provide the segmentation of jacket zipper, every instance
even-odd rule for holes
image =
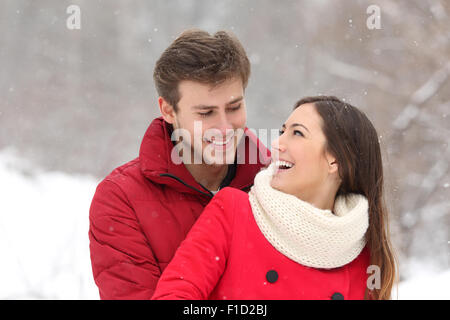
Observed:
[[[208,190],[207,190],[209,193],[204,192],[186,183],[181,179],[174,175],[166,173],[159,174],[160,177],[168,177],[174,179],[187,187],[196,191],[202,194],[203,195],[210,197],[208,198],[213,198],[214,194],[213,194]],[[245,192],[245,190],[251,188],[252,184],[248,186],[243,187],[245,188],[239,189]]]
[[[202,194],[211,198],[213,198],[214,195],[209,191],[209,193],[206,193],[186,183],[181,179],[176,176],[175,176],[171,174],[165,173],[158,176],[163,177],[168,177],[172,178],[181,183],[187,187],[192,189]]]

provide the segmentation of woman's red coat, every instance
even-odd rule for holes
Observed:
[[[208,205],[175,254],[174,258],[162,274],[152,299],[321,299],[331,299],[339,297],[346,299],[364,299],[367,277],[366,273],[370,258],[367,246],[355,260],[344,266],[327,270],[308,267],[291,260],[275,249],[266,239],[259,229],[253,216],[248,194],[239,190],[227,187],[221,190]],[[276,282],[271,282],[277,277]]]

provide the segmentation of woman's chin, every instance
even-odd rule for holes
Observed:
[[[288,194],[295,195],[295,194],[296,193],[292,192],[292,188],[290,188],[284,184],[282,183],[281,179],[280,179],[276,177],[272,177],[271,181],[270,182],[270,186],[275,190]]]
[[[280,183],[280,182],[277,177],[272,177],[271,182],[270,180],[270,185],[272,188],[277,190],[283,192],[282,187]]]

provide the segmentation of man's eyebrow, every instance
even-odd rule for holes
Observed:
[[[219,107],[215,106],[201,105],[198,105],[194,106],[191,108],[196,109],[215,109]]]
[[[191,107],[194,109],[217,109],[218,107],[219,106],[209,105],[198,105]],[[238,102],[243,99],[243,96],[240,96],[235,99],[232,100],[225,105],[231,105],[237,102]]]
[[[243,96],[240,96],[227,103],[227,105],[230,105],[240,101],[243,99]]]
[[[295,126],[300,126],[304,128],[308,131],[309,134],[310,132],[307,127],[302,124],[296,123],[292,123],[294,124],[290,125],[290,128],[297,127]],[[284,124],[283,123],[282,128],[286,128],[286,125]]]

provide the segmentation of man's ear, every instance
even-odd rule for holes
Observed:
[[[160,112],[165,121],[171,124],[174,124],[175,122],[176,114],[175,116],[175,111],[172,105],[167,102],[163,97],[159,97],[158,100],[158,101]]]

